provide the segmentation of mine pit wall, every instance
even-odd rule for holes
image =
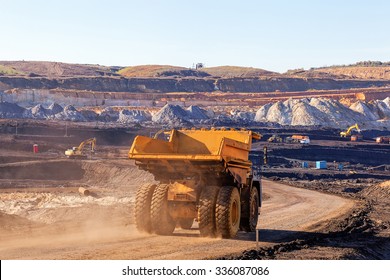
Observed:
[[[5,93],[0,93],[0,101],[4,101],[17,104],[25,107],[34,106],[41,103],[44,106],[48,106],[53,103],[57,103],[62,106],[71,105],[78,107],[91,106],[93,107],[124,106],[151,108],[154,107],[158,108],[162,107],[167,103],[186,107],[191,105],[206,106],[241,106],[245,105],[254,106],[260,106],[270,102],[283,101],[289,98],[322,97],[336,99],[348,99],[354,102],[357,100],[367,101],[376,100],[382,100],[390,95],[390,90],[372,91],[368,89],[364,92],[354,90],[332,91],[287,92],[271,93],[226,93],[222,95],[214,95],[211,93],[199,93],[195,95],[183,93],[178,94],[164,93],[157,93],[95,92],[82,91],[60,90],[36,89],[14,89]]]
[[[47,106],[55,102],[62,106],[73,105],[78,107],[87,106],[122,106],[145,107],[161,107],[168,103],[184,106],[197,105],[203,106],[250,105],[262,105],[272,101],[281,101],[291,98],[302,98],[310,96],[327,97],[336,99],[345,98],[352,100],[358,99],[368,101],[376,99],[384,99],[390,95],[390,81],[380,80],[342,80],[320,79],[280,78],[209,78],[205,79],[193,78],[138,78],[80,77],[57,79],[16,77],[0,77],[0,101],[16,103],[22,106],[33,106],[39,104]]]
[[[10,89],[14,88],[35,89],[57,89],[82,90],[106,92],[130,92],[157,93],[180,92],[212,92],[216,91],[229,92],[260,92],[289,91],[326,90],[378,87],[390,86],[390,81],[382,80],[344,80],[303,78],[272,78],[268,77],[258,78],[160,78],[126,78],[122,77],[118,78],[108,77],[79,77],[50,79],[41,77],[37,78],[15,77],[0,77],[0,83]]]
[[[53,103],[57,103],[62,106],[71,105],[79,107],[86,106],[125,106],[148,107],[153,107],[155,97],[150,94],[130,93],[116,93],[94,92],[85,92],[38,89],[14,89],[11,93],[3,94],[2,101],[5,101],[18,104],[21,106],[33,106],[39,104],[46,106],[48,106]]]

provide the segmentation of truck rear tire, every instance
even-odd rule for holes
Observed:
[[[150,213],[152,196],[156,186],[155,184],[144,184],[137,190],[134,211],[136,228],[140,231],[143,232],[151,233],[151,215]]]
[[[160,184],[155,188],[152,199],[151,204],[151,222],[152,232],[161,235],[168,235],[172,234],[175,228],[176,223],[172,218],[169,213],[168,207],[167,192],[168,194],[169,184]]]
[[[232,238],[236,236],[240,226],[241,208],[240,196],[239,192],[237,188],[232,186],[225,186],[220,189],[217,199],[216,206],[215,217],[216,215],[216,226],[217,234],[222,236],[224,238]]]
[[[241,227],[244,231],[249,232],[254,232],[256,229],[258,220],[259,210],[259,195],[258,191],[256,187],[252,187],[249,200],[249,218],[242,218],[241,221]]]
[[[215,206],[218,192],[219,188],[218,186],[206,186],[202,189],[199,200],[198,217],[198,221],[199,225],[200,235],[205,237],[209,236],[210,237],[214,237],[216,232],[215,217]]]

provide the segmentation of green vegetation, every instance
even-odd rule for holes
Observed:
[[[278,75],[278,73],[273,72],[257,68],[248,67],[230,66],[220,66],[216,67],[202,68],[201,71],[205,72],[213,76],[224,77],[243,77],[247,78],[252,77],[269,76]]]
[[[5,66],[0,64],[0,74],[3,75],[20,75],[25,73],[18,71],[11,67]]]
[[[328,68],[332,68],[349,67],[386,67],[390,66],[390,62],[372,61],[362,61],[353,64],[343,65],[336,65],[320,67],[314,67],[309,69],[311,70]]]
[[[363,62],[358,62],[355,64],[347,65],[350,66],[366,66],[370,67],[381,66],[390,66],[390,62],[373,61],[361,61]]]

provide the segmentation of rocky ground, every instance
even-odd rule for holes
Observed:
[[[114,229],[120,225],[132,224],[132,204],[134,200],[134,193],[138,185],[153,179],[150,175],[135,168],[132,162],[125,158],[133,137],[138,134],[149,135],[158,128],[128,127],[96,127],[95,123],[80,125],[43,121],[20,121],[17,135],[13,121],[3,120],[0,127],[0,193],[1,197],[0,210],[1,235],[3,238],[30,233],[34,235],[43,227],[47,230],[56,231],[59,227],[66,231],[79,226],[83,226],[83,233],[92,241],[98,237],[86,228],[97,229],[101,226]],[[336,219],[325,221],[317,229],[300,234],[294,239],[289,238],[268,246],[262,246],[260,250],[249,250],[241,254],[227,255],[223,258],[235,259],[389,259],[389,228],[390,224],[388,159],[390,148],[389,144],[377,144],[370,138],[362,142],[352,143],[337,136],[338,130],[330,129],[319,130],[292,128],[276,129],[280,135],[290,135],[294,133],[307,133],[313,140],[309,146],[299,144],[269,143],[264,141],[275,132],[275,128],[263,127],[253,127],[264,134],[264,140],[254,144],[253,158],[256,165],[260,165],[263,156],[262,151],[264,144],[269,148],[268,165],[262,168],[264,178],[296,187],[328,193],[356,201],[355,207],[343,216]],[[89,137],[96,137],[98,145],[97,153],[82,161],[70,161],[63,156],[64,150]],[[330,163],[326,171],[313,168],[315,160],[326,160]],[[89,189],[93,195],[85,197],[78,192],[80,186]],[[344,169],[340,171],[334,169],[333,160],[344,165]],[[116,238],[118,233],[113,231],[107,232],[106,238]],[[32,144],[39,144],[39,153],[32,154]],[[303,170],[301,163],[305,161],[309,163],[309,168]],[[383,134],[383,131],[368,131],[370,135]]]

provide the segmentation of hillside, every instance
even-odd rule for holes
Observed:
[[[365,61],[349,65],[339,65],[327,67],[313,68],[306,70],[301,69],[291,70],[287,71],[286,75],[297,77],[316,78],[346,79],[353,79],[376,80],[390,80],[390,62],[369,61]]]
[[[309,91],[320,91],[360,89],[383,87],[388,87],[390,83],[387,72],[381,79],[366,79],[350,77],[334,71],[339,69],[345,72],[349,69],[353,70],[352,66],[344,67],[318,68],[307,71],[301,70],[290,71],[285,74],[281,74],[257,68],[230,66],[203,68],[198,70],[168,65],[151,65],[124,67],[113,67],[97,65],[73,64],[50,62],[6,61],[0,61],[0,90],[9,93],[15,90],[64,90],[73,91],[77,94],[81,92],[106,92],[110,94],[114,92],[133,93],[169,93],[173,92],[196,93],[209,93],[213,92],[236,93],[297,92],[305,92],[310,95]],[[354,67],[368,71],[372,66],[355,65]],[[385,72],[389,65],[376,67]]]
[[[196,77],[202,77],[209,76],[207,73],[190,69],[183,67],[174,66],[168,65],[141,65],[137,66],[132,66],[126,67],[118,71],[118,74],[124,77],[132,78],[133,77],[148,77],[152,78],[159,77],[184,76],[185,77],[191,76]]]
[[[281,76],[281,74],[274,72],[269,71],[262,69],[249,67],[229,66],[220,66],[216,67],[202,68],[201,71],[203,71],[215,77],[232,78],[236,77],[241,78],[256,78],[264,76]]]
[[[46,77],[51,78],[65,77],[84,76],[113,76],[117,75],[116,72],[121,68],[117,67],[111,67],[98,65],[80,64],[73,64],[57,62],[33,61],[0,61],[0,74],[12,76]]]
[[[354,66],[352,67],[333,67],[329,68],[315,69],[314,72],[321,73],[326,73],[344,78],[357,79],[379,79],[390,80],[390,66],[376,66],[372,67],[368,66]]]

